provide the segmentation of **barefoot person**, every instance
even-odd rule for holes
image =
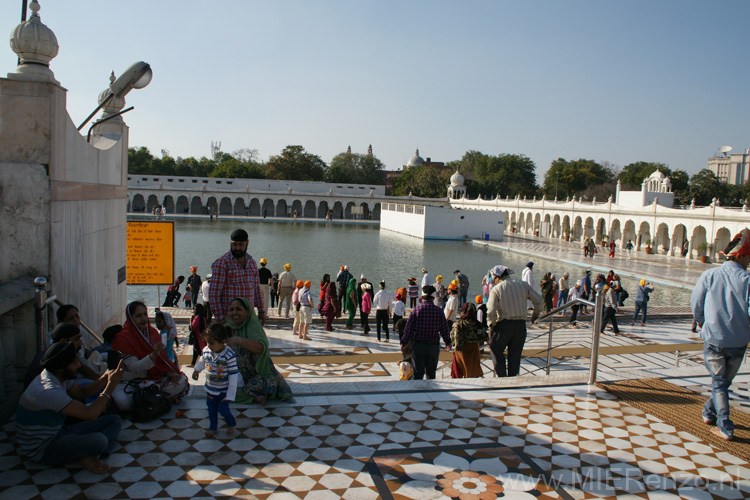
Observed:
[[[34,461],[48,465],[60,465],[70,461],[77,460],[90,471],[97,474],[107,473],[111,467],[100,460],[102,453],[107,452],[116,440],[121,428],[121,418],[117,415],[99,416],[104,410],[123,374],[121,362],[115,370],[109,370],[92,383],[80,386],[74,382],[81,364],[73,344],[68,342],[52,344],[42,359],[43,370],[31,383],[21,397],[16,415],[17,443],[21,453]],[[93,403],[87,406],[80,402],[100,391],[102,391]],[[70,426],[65,425],[66,416],[84,421]]]
[[[226,324],[231,330],[231,336],[227,341],[227,345],[233,349],[237,356],[237,361],[241,377],[240,388],[236,395],[235,402],[245,404],[254,402],[264,405],[268,399],[293,400],[290,387],[283,377],[276,369],[270,357],[268,339],[258,318],[248,300],[244,298],[236,298],[229,303],[229,314],[230,322]]]
[[[192,376],[193,380],[198,380],[201,371],[206,370],[206,378],[205,385],[209,418],[209,428],[205,434],[209,437],[213,436],[218,426],[218,412],[224,417],[228,428],[227,435],[233,435],[236,422],[229,407],[229,402],[234,401],[239,378],[236,355],[226,343],[231,331],[225,326],[219,323],[214,323],[209,326],[204,335],[207,345],[203,350]]]

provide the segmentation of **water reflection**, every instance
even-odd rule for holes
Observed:
[[[459,269],[471,280],[470,297],[479,294],[483,275],[495,264],[503,264],[514,270],[518,278],[529,257],[518,254],[456,241],[425,241],[388,231],[382,231],[376,226],[321,223],[301,223],[262,221],[250,222],[179,219],[175,221],[176,263],[176,275],[189,276],[189,266],[198,265],[198,275],[204,277],[213,262],[229,249],[229,236],[233,230],[242,227],[250,234],[249,252],[258,262],[261,257],[268,258],[268,267],[274,272],[281,272],[284,263],[291,263],[293,272],[298,279],[311,280],[315,291],[324,273],[329,273],[334,278],[341,265],[347,264],[357,280],[363,272],[370,281],[376,283],[384,279],[390,291],[406,285],[406,279],[412,276],[421,281],[421,269],[425,266],[433,277],[441,273],[448,282],[453,278],[453,271]],[[533,256],[535,276],[537,283],[546,271],[552,271],[559,279],[566,270],[571,274],[571,286],[582,274],[581,268]],[[652,296],[651,305],[688,305],[689,292],[658,285]],[[156,286],[128,286],[128,301],[143,299],[150,305],[157,305]],[[632,295],[625,304],[631,306],[637,284],[635,279],[622,278],[624,286]],[[167,291],[163,285],[161,301]]]

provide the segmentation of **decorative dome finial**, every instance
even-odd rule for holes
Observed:
[[[32,0],[29,8],[32,12],[30,19],[16,26],[11,33],[10,42],[11,49],[19,56],[20,63],[15,72],[8,75],[9,78],[17,79],[59,82],[55,80],[53,72],[49,68],[49,63],[58,54],[59,46],[54,32],[42,22],[38,12],[41,8],[37,0]]]
[[[123,109],[126,102],[124,98],[113,97],[103,108],[103,116],[105,117],[109,115],[117,113]],[[111,85],[116,81],[116,77],[113,70],[109,78],[110,86],[99,94],[98,99],[98,103],[101,104],[109,96]]]

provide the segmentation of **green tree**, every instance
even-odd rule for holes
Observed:
[[[358,165],[358,155],[353,153],[345,153],[347,152],[336,155],[332,160],[326,171],[326,181],[333,183],[354,183],[355,178]]]
[[[635,186],[641,186],[642,182],[658,169],[663,173],[669,177],[672,177],[672,171],[666,164],[657,162],[649,162],[639,161],[626,165],[622,170],[618,178],[620,181],[622,186],[634,187]]]
[[[151,163],[154,159],[154,158],[146,147],[141,146],[140,148],[136,149],[131,147],[128,151],[128,174],[151,174]]]
[[[691,198],[695,200],[696,205],[701,205],[705,206],[710,204],[715,197],[721,200],[726,199],[727,190],[727,186],[721,182],[714,172],[708,169],[704,169],[691,177],[689,184],[689,191]]]
[[[498,195],[502,197],[519,195],[524,196],[533,196],[537,189],[534,161],[524,155],[512,154],[502,154],[495,156],[484,155],[476,152],[468,152],[469,158],[469,168],[473,170],[478,193],[486,197]]]
[[[442,170],[431,166],[423,165],[407,168],[394,182],[393,196],[405,196],[412,194],[415,196],[429,198],[446,198],[450,176],[453,174],[448,170]]]
[[[356,183],[365,184],[384,184],[385,180],[384,165],[376,156],[372,155],[360,155],[356,179]]]
[[[319,156],[306,152],[303,146],[297,145],[290,145],[283,150],[280,155],[272,156],[267,163],[267,177],[274,179],[312,181],[323,181],[325,177],[326,164]]]
[[[585,192],[589,187],[612,182],[614,174],[611,170],[592,160],[580,159],[569,161],[559,158],[552,162],[545,176],[543,191],[548,197],[554,197],[556,192],[558,197],[577,196]]]
[[[689,175],[683,170],[678,169],[673,171],[669,176],[671,181],[672,191],[675,195],[675,205],[689,205],[691,200],[689,190]]]

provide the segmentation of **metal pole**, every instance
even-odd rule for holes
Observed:
[[[595,384],[597,376],[599,349],[601,330],[603,302],[604,296],[602,283],[598,283],[595,287],[596,293],[593,328],[592,335],[591,358],[590,373],[588,384],[591,385]]]
[[[553,326],[554,316],[550,316],[550,321],[548,337],[547,359],[546,370],[546,375],[550,375],[551,357],[552,344]]]
[[[46,292],[47,280],[43,277],[38,277],[33,281],[36,287],[34,300],[35,316],[38,334],[38,353],[44,350],[46,346],[47,336],[47,306],[46,302],[47,298],[47,290]]]

